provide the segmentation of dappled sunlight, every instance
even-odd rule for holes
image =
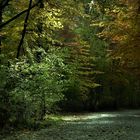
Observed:
[[[100,121],[96,119],[95,120],[93,119],[94,120],[89,120],[83,121],[81,120],[76,122],[74,121],[69,121],[66,123],[76,125],[81,125],[81,127],[85,127],[88,126],[88,128],[91,124],[92,126],[90,127],[96,127],[95,123],[96,124],[100,125],[107,124],[111,124],[115,122],[111,120],[100,120]]]
[[[96,114],[89,114],[83,115],[85,114],[81,115],[77,115],[69,116],[64,116],[63,115],[62,120],[67,121],[73,121],[84,120],[88,120],[95,119],[104,118],[109,117],[107,118],[116,117],[120,115],[118,114],[106,114],[102,113],[104,114],[100,114],[94,113]]]

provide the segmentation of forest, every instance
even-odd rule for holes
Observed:
[[[92,112],[107,111],[123,109],[140,109],[140,0],[0,0],[0,129],[8,129],[9,127],[18,128],[32,128],[39,127],[38,122],[43,122],[45,117],[50,114],[73,113]]]

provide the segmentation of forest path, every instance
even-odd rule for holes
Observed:
[[[17,136],[12,137],[8,137],[2,140],[140,140],[140,110],[128,110],[128,111],[108,112],[93,113],[78,115],[65,116],[61,118],[64,120],[64,121],[51,126],[45,129],[43,129],[39,131],[26,133],[22,134],[18,134]]]

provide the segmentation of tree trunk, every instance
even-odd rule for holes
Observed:
[[[28,19],[29,19],[30,12],[32,5],[32,0],[30,0],[28,9],[27,14],[25,18],[24,24],[24,28],[22,32],[22,36],[19,44],[17,50],[17,58],[19,58],[22,44],[23,44],[24,38],[25,36],[28,23]]]

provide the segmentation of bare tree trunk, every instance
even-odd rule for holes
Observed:
[[[1,4],[0,7],[0,26],[2,23],[2,13]],[[2,47],[2,35],[0,35],[0,53],[1,55]],[[1,29],[0,31],[1,33]],[[1,60],[0,59],[0,61],[1,61]]]
[[[30,0],[28,9],[25,19],[24,24],[24,28],[22,32],[22,36],[19,44],[17,50],[17,56],[15,57],[19,58],[22,44],[23,44],[24,38],[25,36],[28,23],[28,19],[29,19],[30,12],[32,5],[32,0]]]
[[[2,23],[2,19],[3,9],[2,11],[3,0],[0,4],[0,26]],[[2,36],[0,33],[0,55],[2,52]],[[1,58],[0,60],[0,65],[1,63]],[[1,29],[0,32],[1,33]]]

